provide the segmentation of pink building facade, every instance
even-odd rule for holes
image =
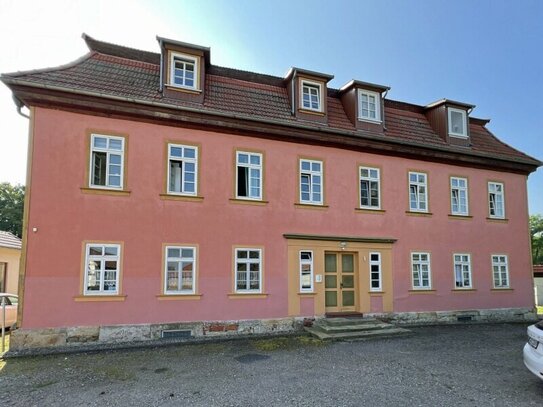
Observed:
[[[2,76],[20,103],[31,108],[27,206],[26,204],[19,328],[12,337],[15,349],[95,342],[146,340],[178,335],[196,336],[297,330],[305,318],[319,318],[338,313],[373,314],[399,323],[452,322],[459,320],[520,320],[534,318],[526,181],[539,162],[498,141],[485,127],[486,121],[469,117],[473,106],[446,100],[424,107],[384,99],[387,87],[355,81],[338,90],[326,88],[331,76],[293,68],[285,79],[244,73],[210,65],[210,50],[160,38],[160,55],[102,43],[85,36],[91,52],[81,60],[58,69]]]

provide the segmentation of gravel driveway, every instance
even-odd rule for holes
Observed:
[[[0,406],[154,406],[170,405],[211,406],[249,406],[266,405],[289,406],[473,406],[542,406],[543,382],[527,371],[522,362],[522,348],[526,340],[526,326],[517,324],[491,324],[413,328],[413,335],[409,337],[358,342],[325,343],[305,337],[278,338],[267,340],[245,340],[197,345],[179,345],[157,348],[112,351],[87,354],[58,355],[0,360]]]

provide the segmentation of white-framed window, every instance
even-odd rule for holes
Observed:
[[[322,84],[303,80],[301,81],[302,95],[301,105],[303,109],[318,111],[322,111],[322,103],[321,99],[322,91]]]
[[[313,292],[313,252],[308,250],[300,251],[300,292]]]
[[[197,195],[198,163],[198,147],[188,145],[172,144],[168,144],[168,194],[193,195]]]
[[[117,244],[87,243],[86,248],[84,295],[115,295],[119,293],[119,285],[121,246]]]
[[[509,283],[508,260],[508,255],[492,255],[493,284],[495,288],[509,288],[510,283]]]
[[[90,167],[89,176],[90,174],[89,186],[94,187],[114,189],[123,189],[125,137],[120,137],[96,134],[91,135]]]
[[[505,218],[504,197],[504,184],[497,182],[488,182],[488,189],[489,211],[489,217],[494,218]]]
[[[409,172],[409,203],[410,211],[424,212],[428,212],[428,206],[427,183],[427,174],[420,172]]]
[[[467,114],[465,110],[448,107],[448,126],[449,134],[456,137],[467,138]]]
[[[431,278],[430,257],[430,253],[420,252],[412,252],[411,255],[411,265],[412,269],[413,289],[431,289]]]
[[[381,122],[381,117],[380,93],[364,90],[359,89],[358,92],[358,116],[359,120],[365,120]]]
[[[314,160],[300,159],[299,163],[300,169],[300,202],[302,203],[323,205],[323,162]]]
[[[451,203],[451,213],[454,215],[463,215],[467,216],[469,214],[468,199],[468,181],[466,178],[454,177],[450,177]]]
[[[190,89],[198,89],[198,62],[199,58],[184,54],[174,52],[170,52],[170,85]]]
[[[370,285],[370,291],[382,291],[382,283],[381,260],[381,252],[370,252],[369,255]]]
[[[380,209],[380,168],[363,167],[359,167],[360,197],[360,208],[369,209]]]
[[[196,247],[190,246],[165,246],[164,293],[167,294],[195,294],[196,265]]]
[[[455,283],[455,288],[461,289],[472,288],[471,265],[471,254],[455,253],[453,256],[454,271]]]
[[[260,293],[262,288],[262,250],[254,248],[235,248],[235,289],[237,293]]]
[[[262,164],[263,158],[261,153],[236,151],[236,197],[238,198],[260,200],[262,199]]]

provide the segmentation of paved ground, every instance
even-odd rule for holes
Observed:
[[[522,348],[526,339],[526,326],[515,324],[415,328],[413,337],[345,343],[323,343],[303,337],[266,340],[238,341],[200,345],[185,345],[147,349],[0,360],[0,406],[157,406],[161,405],[230,406],[276,405],[281,406],[457,406],[542,406],[543,383],[526,370],[522,362]]]

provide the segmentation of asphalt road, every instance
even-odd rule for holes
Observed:
[[[492,324],[414,328],[411,337],[357,342],[323,343],[305,338],[278,338],[267,340],[248,340],[198,345],[178,345],[158,348],[10,359],[0,362],[0,406],[235,406],[525,406],[543,406],[543,382],[527,371],[522,362],[522,348],[526,340],[526,326],[515,324]]]

